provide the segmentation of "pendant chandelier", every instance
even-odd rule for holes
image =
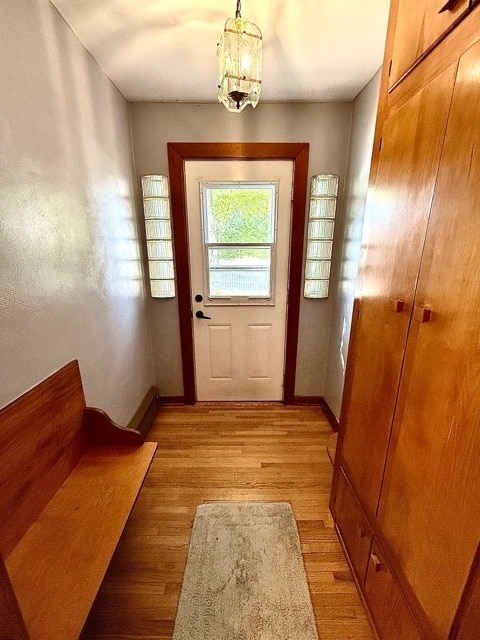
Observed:
[[[258,27],[254,24],[241,18],[241,1],[237,0],[236,16],[227,20],[217,50],[218,72],[218,99],[230,112],[240,112],[250,103],[254,109],[259,101],[262,81],[262,35]]]

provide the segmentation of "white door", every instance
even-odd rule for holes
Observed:
[[[288,282],[293,166],[291,161],[186,161],[186,185],[194,335],[196,391],[198,401],[282,401],[285,352],[287,291]]]

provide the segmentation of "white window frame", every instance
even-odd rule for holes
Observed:
[[[279,181],[200,181],[201,220],[202,230],[202,253],[204,290],[206,294],[204,298],[204,306],[275,306],[275,300],[277,253],[278,200]],[[223,189],[242,188],[247,189],[252,188],[270,188],[273,194],[272,201],[273,208],[272,221],[273,242],[267,243],[217,243],[206,242],[208,224],[207,217],[207,190],[212,189]],[[210,296],[210,277],[208,253],[210,248],[229,249],[238,247],[245,248],[269,248],[271,252],[270,275],[270,296],[259,297],[255,296]]]

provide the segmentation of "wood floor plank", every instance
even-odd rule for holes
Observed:
[[[82,635],[82,640],[171,640],[196,507],[202,503],[221,501],[286,501],[291,503],[296,519],[320,640],[374,640],[334,528],[328,508],[332,469],[326,450],[327,441],[332,431],[320,407],[286,407],[279,403],[231,404],[200,403],[193,407],[163,407],[147,438],[159,444],[151,469],[118,547]]]

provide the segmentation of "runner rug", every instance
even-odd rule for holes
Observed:
[[[299,538],[292,509],[288,503],[214,503],[199,506],[196,513],[175,625],[173,640],[318,640],[309,591],[302,559]]]

